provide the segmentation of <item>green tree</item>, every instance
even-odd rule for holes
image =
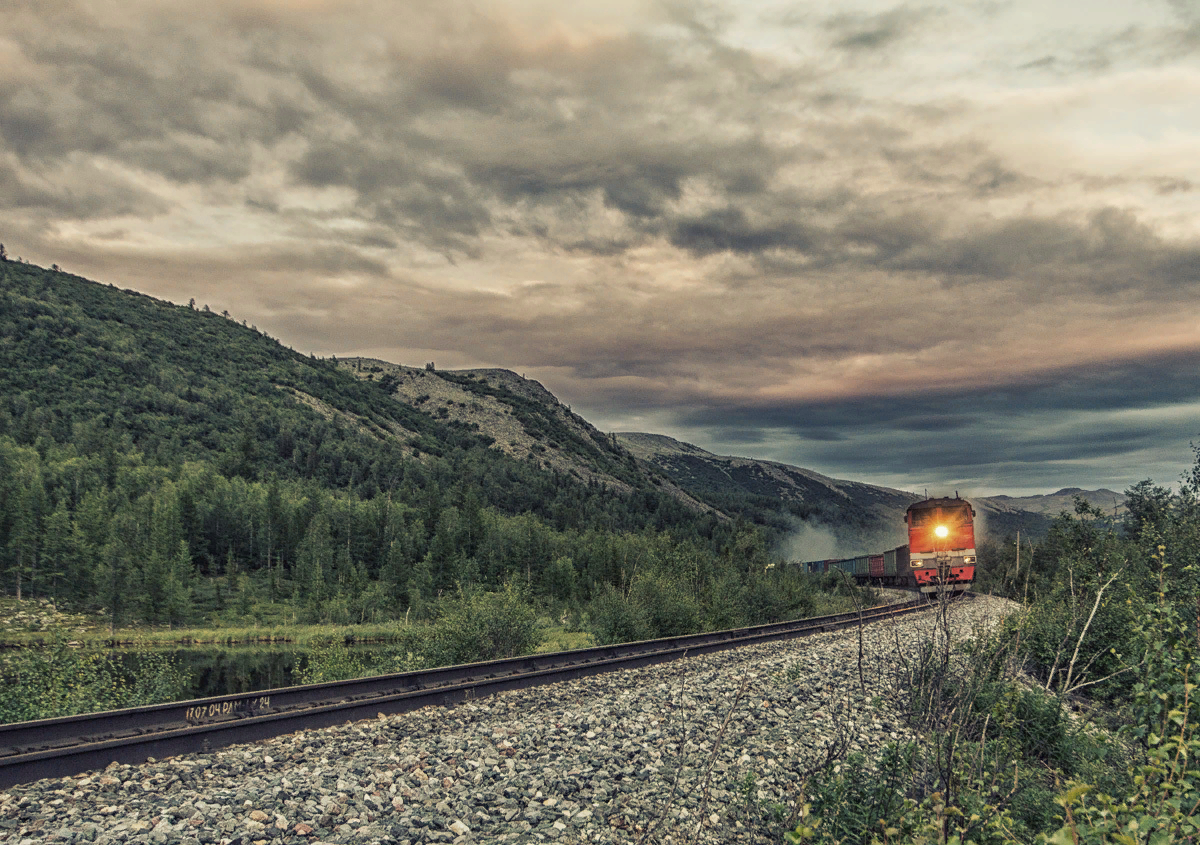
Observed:
[[[431,557],[428,553],[413,569],[407,585],[408,610],[415,618],[420,619],[425,617],[434,598],[434,589],[433,568]]]
[[[43,548],[44,577],[49,583],[49,593],[56,601],[60,598],[64,579],[78,573],[81,567],[80,551],[76,545],[79,539],[65,501],[60,501],[46,521]]]
[[[32,593],[36,586],[38,555],[42,529],[41,525],[47,501],[46,493],[40,469],[35,455],[20,468],[16,481],[15,489],[10,490],[6,503],[10,510],[10,531],[8,543],[13,581],[18,602],[22,599],[25,586]]]
[[[320,619],[322,606],[331,596],[330,582],[333,574],[334,552],[329,521],[325,512],[320,512],[309,525],[298,549],[295,574],[296,596],[297,603],[306,605],[310,613]]]

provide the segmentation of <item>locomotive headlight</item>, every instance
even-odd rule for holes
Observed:
[[[949,530],[946,526],[940,525],[935,528],[935,534],[940,538],[945,538],[949,535]]]

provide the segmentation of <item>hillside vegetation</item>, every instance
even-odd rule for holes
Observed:
[[[800,613],[812,602],[804,589],[767,572],[771,537],[759,527],[696,501],[534,384],[502,370],[444,373],[365,361],[338,362],[305,356],[205,306],[180,306],[29,264],[0,262],[0,586],[16,598],[42,597],[105,615],[110,625],[377,621],[435,619],[444,600],[513,587],[544,617],[590,627],[596,637],[677,633],[699,627],[757,622]]]

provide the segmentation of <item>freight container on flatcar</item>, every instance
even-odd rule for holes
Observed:
[[[897,576],[897,550],[893,549],[885,552],[883,556],[883,577],[890,578]]]
[[[873,555],[869,557],[869,575],[873,578],[882,578],[884,575],[884,555]]]

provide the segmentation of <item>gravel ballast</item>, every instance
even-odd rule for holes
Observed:
[[[831,748],[870,753],[909,734],[896,707],[903,692],[896,666],[917,644],[935,635],[935,613],[866,626],[862,632],[862,679],[859,670],[859,631],[855,628],[503,694],[450,708],[436,708],[284,736],[228,749],[21,785],[0,794],[0,843],[181,843],[185,845],[251,845],[255,843],[470,843],[779,842],[784,823],[770,820],[772,806],[786,819],[803,778],[823,761]],[[951,605],[950,617],[957,637],[993,623],[1017,606],[1000,598],[984,597]]]

